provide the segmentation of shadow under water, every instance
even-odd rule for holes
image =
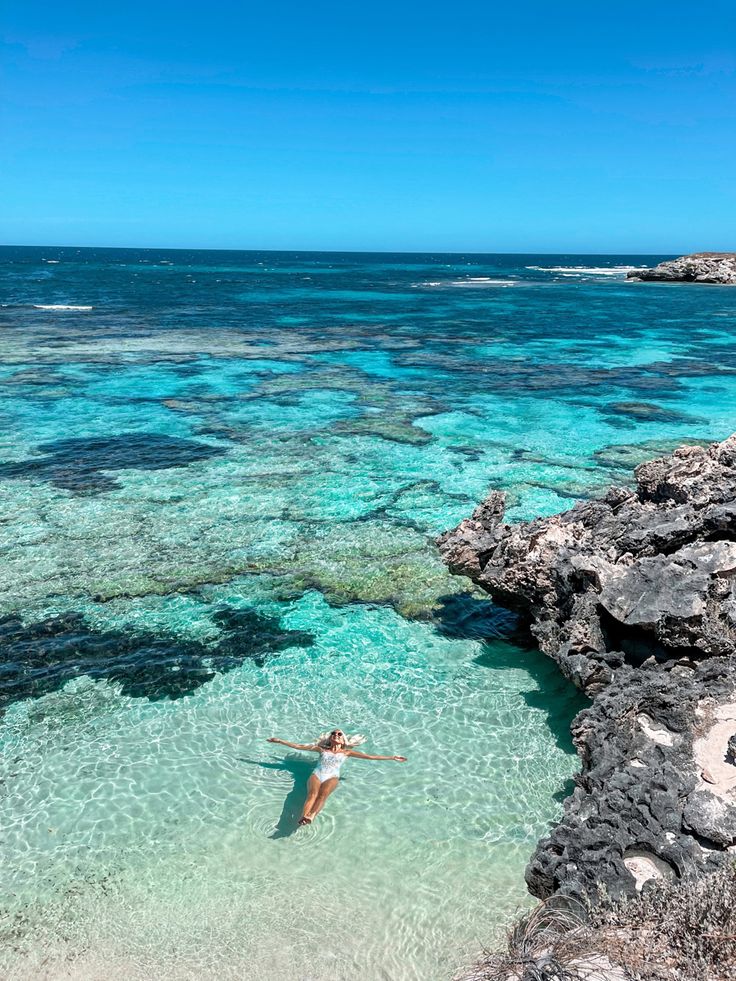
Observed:
[[[298,830],[298,822],[302,812],[306,798],[308,778],[314,767],[314,761],[299,757],[286,756],[281,760],[272,762],[242,757],[238,757],[238,761],[249,764],[259,766],[265,769],[289,773],[293,779],[292,787],[284,799],[282,810],[273,833],[269,837],[273,839],[279,839],[291,836]]]
[[[442,636],[454,639],[483,640],[495,638],[516,639],[523,640],[527,635],[524,623],[518,615],[511,611],[495,604],[487,597],[479,596],[469,591],[440,596],[433,614],[433,619],[436,629]]]
[[[523,619],[513,612],[494,604],[491,599],[465,592],[441,597],[435,616],[436,629],[444,636],[459,639],[472,639],[483,643],[483,652],[474,660],[478,665],[496,670],[520,669],[526,671],[539,687],[518,692],[530,708],[546,711],[549,729],[559,747],[567,751],[571,751],[570,719],[590,704],[589,700],[564,678],[554,662],[538,650]]]
[[[546,713],[548,727],[558,746],[568,752],[573,748],[570,727],[571,720],[582,710],[590,705],[590,701],[565,678],[553,661],[533,646],[519,646],[516,641],[499,638],[487,643],[483,652],[474,663],[495,670],[521,669],[528,673],[537,683],[538,687],[520,691],[520,696],[530,708],[541,710]]]

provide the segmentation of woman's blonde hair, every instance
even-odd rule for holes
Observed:
[[[351,735],[345,734],[345,739],[344,746],[353,748],[364,743],[367,738],[361,734],[355,734]],[[332,734],[335,730],[331,730],[321,734],[316,741],[316,745],[321,748],[330,748]]]

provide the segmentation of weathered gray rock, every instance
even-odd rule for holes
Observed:
[[[689,795],[683,811],[683,826],[707,840],[723,847],[728,847],[736,842],[736,805],[709,791],[697,791]]]
[[[732,285],[736,284],[736,253],[724,253],[707,252],[693,254],[663,262],[651,269],[638,269],[627,273],[627,278],[644,281],[696,282],[702,283]]]
[[[720,581],[736,575],[736,542],[717,541],[686,545],[671,554],[643,558],[629,566],[617,567],[608,578],[599,596],[600,606],[617,622],[624,626],[651,631],[657,640],[672,647],[690,648],[694,654],[728,655],[734,648],[730,621],[719,621],[718,600],[722,599]]]
[[[495,491],[464,521],[437,541],[450,570],[468,576],[499,602],[520,613],[543,652],[554,658],[565,675],[594,700],[573,722],[572,733],[583,768],[557,828],[539,844],[527,870],[529,889],[541,899],[557,894],[595,901],[635,893],[636,880],[627,866],[627,856],[649,855],[652,864],[680,876],[706,871],[726,861],[726,848],[734,842],[734,805],[717,807],[703,796],[692,748],[698,705],[726,703],[736,688],[733,666],[736,649],[736,435],[718,445],[681,447],[668,457],[646,462],[636,469],[636,490],[613,488],[600,500],[582,502],[563,514],[514,525],[503,523],[503,495]]]

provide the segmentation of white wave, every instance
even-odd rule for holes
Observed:
[[[499,279],[492,279],[489,277],[475,277],[460,280],[430,281],[412,284],[413,288],[442,287],[461,287],[466,288],[503,287],[508,287],[516,285],[515,281]]]
[[[59,264],[60,260],[54,260],[42,259],[42,261],[48,264]]]
[[[515,285],[513,281],[501,279],[492,279],[488,277],[478,277],[452,281],[447,284],[454,287],[479,288],[493,286],[509,287]]]
[[[42,310],[55,311],[89,311],[95,308],[91,305],[77,305],[55,304],[44,305],[38,304],[33,304],[34,308]]]
[[[529,270],[556,273],[567,276],[584,275],[620,276],[634,270],[647,267],[625,265],[608,267],[564,266],[546,267],[533,265],[524,267]]]

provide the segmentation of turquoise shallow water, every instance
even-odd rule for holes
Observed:
[[[0,965],[4,977],[94,978],[414,979],[445,979],[503,927],[526,897],[522,872],[537,839],[551,825],[576,765],[566,728],[581,703],[545,659],[518,646],[513,620],[444,572],[431,538],[466,514],[490,486],[506,489],[512,518],[553,512],[628,476],[632,465],[681,441],[723,438],[732,430],[736,371],[736,294],[726,288],[626,283],[624,269],[652,261],[648,257],[319,255],[48,249],[0,249],[0,487],[3,497],[0,576],[2,795],[0,799]],[[407,754],[409,764],[350,762],[341,786],[313,828],[294,828],[311,762],[265,742],[267,735],[304,740],[335,724],[367,734],[370,751]]]

